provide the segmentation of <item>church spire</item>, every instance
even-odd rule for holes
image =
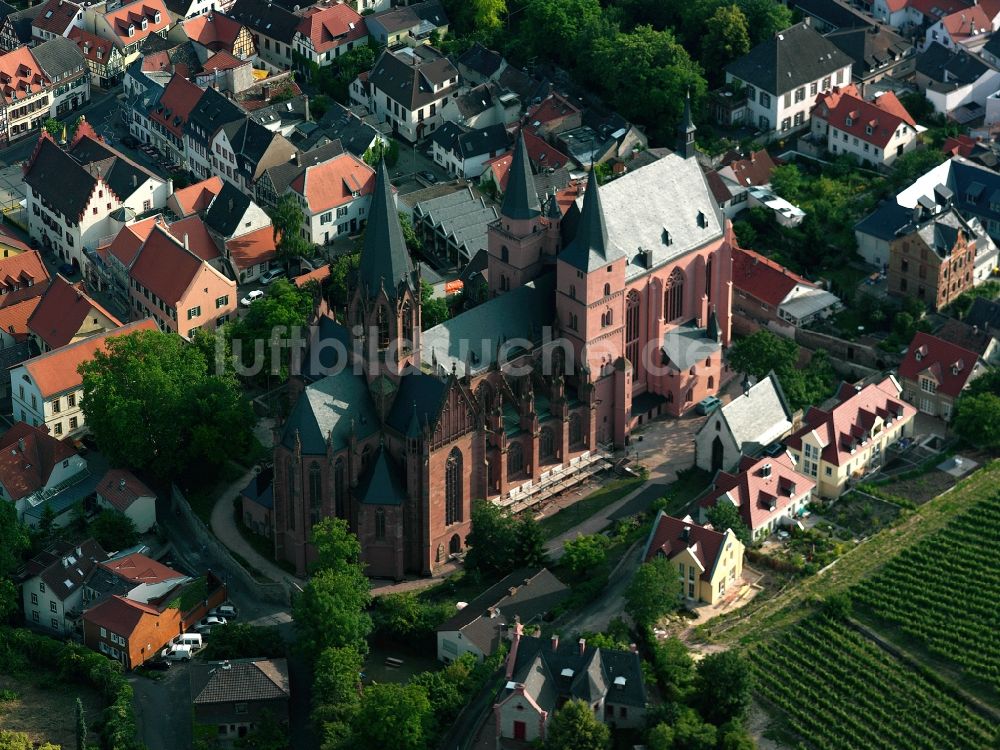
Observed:
[[[695,150],[695,136],[696,128],[692,121],[690,91],[688,90],[686,94],[684,112],[682,119],[677,128],[677,138],[676,151],[686,159],[694,156]]]
[[[384,160],[381,160],[376,170],[376,180],[370,206],[368,222],[365,231],[365,238],[360,261],[359,280],[362,291],[370,297],[378,293],[380,286],[384,287],[390,298],[395,298],[398,284],[403,281],[412,288],[413,265],[403,236],[388,174]]]
[[[507,185],[500,212],[503,217],[518,220],[532,219],[542,214],[541,205],[537,195],[529,159],[523,133],[519,133],[509,170]]]
[[[596,170],[591,169],[589,175],[582,208],[576,231],[576,235],[559,257],[577,269],[589,272],[623,256],[622,252],[609,238],[600,197]]]

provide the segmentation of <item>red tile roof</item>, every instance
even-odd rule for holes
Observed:
[[[22,252],[28,252],[33,249],[8,227],[4,225],[0,225],[0,247],[5,247]]]
[[[714,198],[719,205],[722,206],[733,197],[725,182],[716,170],[712,169],[703,170],[707,183]]]
[[[949,136],[945,141],[942,147],[942,151],[949,156],[958,156],[969,157],[979,144],[979,141],[966,134],[959,134],[955,136]]]
[[[213,198],[221,192],[223,185],[221,177],[213,176],[200,182],[174,192],[173,196],[184,215],[198,213],[207,210]]]
[[[223,71],[251,65],[250,61],[237,58],[225,50],[222,50],[215,53],[204,62],[203,67],[204,74],[211,74],[216,71]]]
[[[98,248],[98,252],[104,251],[101,256],[106,258],[109,254],[115,257],[127,268],[131,265],[143,243],[155,225],[163,225],[163,216],[156,215],[123,227],[108,246],[102,248]]]
[[[323,53],[340,45],[361,39],[369,35],[364,18],[346,3],[340,3],[323,8],[314,6],[303,13],[303,18],[297,28],[297,32],[310,39],[315,51]]]
[[[814,288],[815,285],[772,260],[752,250],[734,247],[732,254],[732,281],[735,288],[756,299],[775,307],[779,305],[798,284]]]
[[[149,616],[158,617],[160,612],[154,607],[134,601],[118,595],[113,595],[83,613],[84,620],[130,640],[132,633],[143,618]]]
[[[110,469],[99,482],[96,490],[99,495],[118,510],[124,512],[139,498],[148,497],[155,499],[156,495],[130,472],[124,469]]]
[[[78,15],[82,10],[81,6],[67,0],[47,0],[32,22],[32,28],[49,32],[62,37]]]
[[[103,14],[105,19],[118,38],[119,43],[124,47],[142,41],[154,33],[169,28],[170,24],[170,16],[163,0],[138,0],[134,2]],[[130,25],[134,28],[132,37],[128,32]],[[146,29],[142,28],[142,19],[146,19]],[[156,22],[157,13],[160,20]]]
[[[69,39],[76,42],[85,58],[96,63],[106,64],[112,53],[113,45],[111,41],[103,38],[77,27],[73,27],[68,35]]]
[[[24,341],[29,337],[28,320],[41,300],[40,296],[35,296],[0,308],[0,329],[4,333],[12,335],[17,342]]]
[[[770,182],[772,172],[777,166],[765,148],[750,154],[749,158],[734,160],[729,165],[733,172],[736,182],[744,186],[760,186]]]
[[[49,86],[51,82],[43,73],[41,67],[33,55],[29,47],[21,46],[9,52],[0,55],[0,93],[6,103],[10,104],[15,101],[15,93],[18,98],[22,98],[27,91],[38,92],[43,87]]]
[[[526,130],[534,131],[535,128],[548,123],[561,120],[581,112],[579,108],[557,93],[552,93],[541,102],[527,110],[526,122],[528,123]]]
[[[220,258],[220,251],[203,220],[197,215],[184,218],[169,225],[168,230],[172,236],[183,244],[186,239],[189,250],[205,261],[212,261]]]
[[[827,121],[830,125],[878,148],[885,148],[894,135],[901,126],[915,127],[913,119],[892,92],[884,93],[872,102],[850,93],[843,91],[819,96],[813,114]]]
[[[130,277],[141,284],[169,305],[176,306],[202,269],[204,261],[192,252],[184,248],[182,242],[160,227],[155,227],[143,245],[130,270]]]
[[[509,174],[509,170],[513,155],[511,151],[484,162],[484,170],[491,170],[493,174],[494,178],[500,192],[504,192]]]
[[[908,0],[885,0],[886,5],[890,13],[894,13],[902,10],[906,8],[908,4]]]
[[[949,14],[969,8],[975,4],[975,0],[908,0],[907,7],[917,11],[935,21]]]
[[[908,420],[916,414],[915,408],[901,399],[901,389],[891,375],[883,380],[858,389],[849,384],[843,384],[838,395],[839,402],[830,412],[812,406],[803,420],[803,426],[789,438],[786,444],[796,450],[801,450],[803,435],[815,432],[822,447],[822,459],[839,467],[852,459],[851,445],[860,445],[868,436],[877,416],[885,421],[900,419]]]
[[[117,327],[123,324],[97,302],[86,294],[82,283],[72,284],[63,277],[57,274],[43,295],[41,302],[28,322],[29,327],[50,349],[56,349],[70,343],[83,326],[87,318],[93,315],[102,315]]]
[[[180,75],[175,73],[164,90],[156,106],[149,113],[149,118],[158,123],[171,133],[179,138],[183,138],[184,125],[203,94],[203,90]]]
[[[153,584],[185,577],[182,573],[178,572],[138,552],[119,558],[100,563],[102,567],[124,579],[137,584]]]
[[[742,457],[736,474],[720,471],[715,478],[713,491],[699,504],[707,509],[720,502],[731,501],[735,504],[743,521],[752,532],[761,528],[777,515],[781,515],[790,503],[811,491],[815,486],[815,482],[795,470],[795,462],[787,452],[775,457],[754,458],[747,456]]]
[[[329,265],[324,265],[319,268],[301,275],[293,278],[292,282],[296,287],[301,288],[310,282],[315,281],[321,284],[332,275],[331,274]]]
[[[226,247],[234,264],[238,270],[245,270],[255,265],[273,260],[276,256],[276,247],[274,239],[274,231],[272,227],[264,227],[230,240],[226,242]]]
[[[699,562],[703,570],[700,578],[709,580],[725,539],[725,533],[696,524],[689,515],[682,519],[666,515],[661,511],[654,524],[646,549],[645,561],[649,562],[661,554],[671,560],[684,550],[689,550]]]
[[[325,162],[309,167],[291,183],[291,188],[306,198],[310,210],[313,214],[334,209],[354,200],[353,194],[370,195],[374,189],[375,173],[364,161],[350,153],[342,153]]]
[[[953,398],[957,398],[968,383],[979,359],[977,353],[927,333],[918,332],[912,341],[903,360],[898,369],[899,379],[919,384],[920,376],[925,373],[937,382],[937,391]]]
[[[48,289],[49,275],[39,252],[33,249],[19,254],[0,259],[0,307],[17,303],[29,298],[40,297]]]
[[[182,22],[183,30],[189,39],[213,51],[224,50],[231,52],[244,26],[234,19],[220,12],[213,12],[206,15],[200,15]]]
[[[556,168],[565,167],[569,160],[567,156],[529,130],[524,130],[524,138],[530,162],[535,166],[536,171],[551,167]]]
[[[92,359],[98,349],[103,351],[108,338],[132,333],[143,330],[158,330],[155,322],[151,319],[143,319],[103,333],[95,335],[45,353],[26,361],[23,365],[38,387],[43,398],[80,388],[83,380],[78,372],[79,365]]]
[[[0,439],[0,480],[11,500],[17,501],[45,487],[55,466],[77,454],[71,444],[57,439],[47,433],[45,429],[17,421]]]
[[[960,42],[977,35],[985,35],[992,32],[992,21],[978,4],[949,14],[940,20],[954,42]]]

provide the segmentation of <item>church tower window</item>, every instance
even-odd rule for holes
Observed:
[[[445,475],[446,515],[446,526],[462,521],[462,455],[458,448],[454,448],[449,455],[446,462]]]
[[[375,511],[374,517],[375,537],[378,540],[384,540],[386,536],[386,525],[385,512],[382,507],[378,507]]]
[[[523,449],[521,443],[515,442],[510,445],[508,449],[508,480],[518,477],[524,471],[524,462]]]
[[[668,322],[676,320],[683,316],[684,275],[681,270],[675,268],[668,279],[664,296],[664,320]]]

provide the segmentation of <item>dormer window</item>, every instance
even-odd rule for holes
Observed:
[[[130,24],[128,28],[128,35],[129,37],[133,37],[135,33],[135,28],[134,24]]]
[[[103,58],[103,49],[99,46],[96,50],[96,56],[98,60],[104,59]]]
[[[853,119],[849,116],[845,118],[845,125],[849,127],[853,125]]]
[[[865,131],[867,135],[872,135],[873,131],[873,127],[871,125],[867,125]]]
[[[144,17],[141,21],[141,27],[143,30],[147,29],[148,24],[148,20]]]
[[[156,11],[154,15],[154,23],[158,25],[161,21],[161,15],[159,11]]]
[[[705,214],[700,210],[697,215],[697,223],[700,228],[707,228],[707,218]]]

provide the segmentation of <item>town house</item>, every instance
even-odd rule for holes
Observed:
[[[280,72],[292,68],[294,61],[294,45],[298,29],[302,19],[294,13],[278,4],[273,4],[267,0],[238,0],[227,13],[231,18],[250,29],[258,58],[270,72]]]
[[[913,150],[917,144],[916,123],[893,92],[884,92],[871,101],[862,98],[854,84],[842,88],[836,87],[829,92],[819,95],[812,111],[812,136],[832,154],[851,154],[861,165],[889,166],[903,153]]]
[[[358,12],[345,3],[338,3],[332,5],[311,7],[304,11],[293,40],[293,48],[301,60],[323,67],[328,66],[341,55],[366,44],[368,40],[368,32],[365,20]]]
[[[83,607],[84,584],[99,563],[107,558],[107,554],[94,539],[89,538],[76,545],[64,540],[58,540],[32,558],[19,573],[18,582],[21,590],[24,617],[29,626],[64,637],[75,634]]]
[[[72,284],[58,273],[41,296],[40,302],[26,322],[35,347],[42,353],[54,350],[92,336],[119,328],[122,324],[120,320],[83,291],[82,283]]]
[[[924,332],[918,332],[908,347],[906,355],[898,368],[898,378],[903,390],[903,398],[923,413],[949,421],[953,416],[958,398],[974,379],[987,370],[987,364],[975,351],[971,351],[955,343]]]
[[[171,24],[171,19],[163,0],[135,0],[134,2],[123,4],[95,3],[84,8],[84,30],[113,42],[122,54],[125,68],[139,57],[142,44],[150,35],[166,36]]]
[[[288,187],[288,192],[296,197],[303,212],[304,223],[302,230],[303,236],[314,244],[325,245],[338,237],[357,233],[366,220],[375,182],[375,171],[361,159],[345,152],[324,162],[306,167],[302,174],[292,180]]]
[[[65,526],[71,520],[69,511],[86,497],[89,486],[84,482],[84,493],[72,491],[87,478],[87,461],[80,456],[69,442],[60,440],[46,432],[44,426],[38,427],[19,420],[0,439],[0,500],[13,503],[19,521],[36,528],[47,515],[54,526]]]

